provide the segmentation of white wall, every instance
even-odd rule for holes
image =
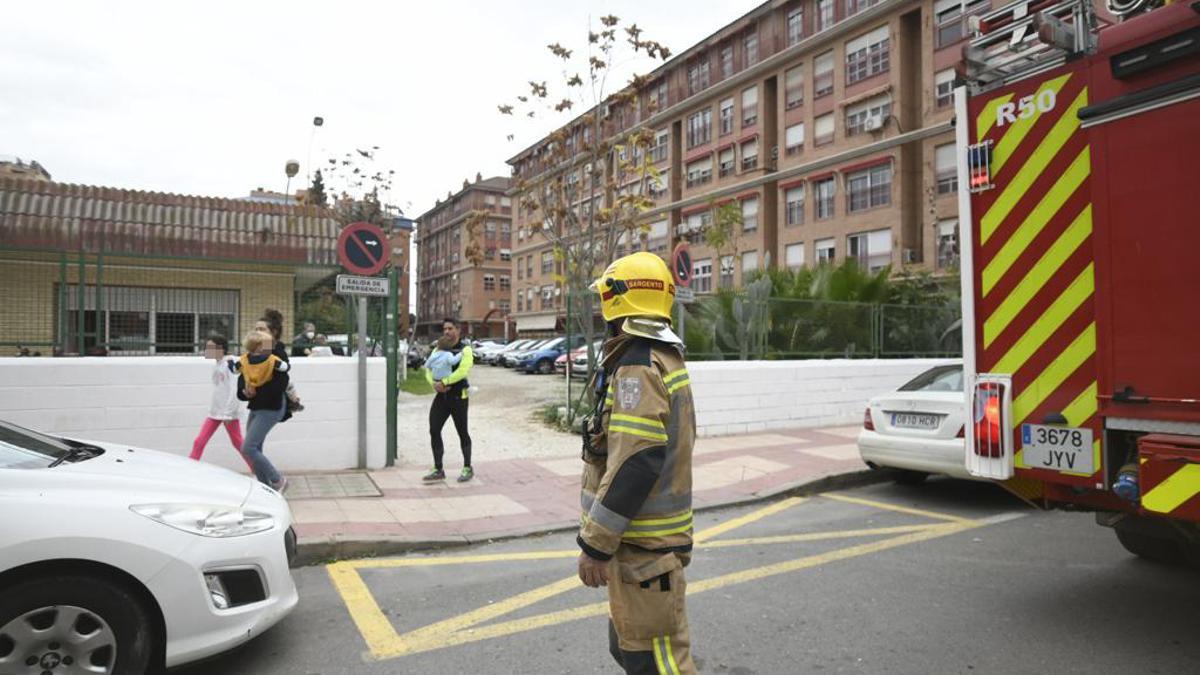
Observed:
[[[760,432],[768,429],[851,425],[861,424],[868,398],[894,389],[931,367],[960,361],[951,359],[835,360],[776,361],[721,361],[688,363],[696,410],[699,435],[708,436]]]
[[[199,357],[108,357],[100,358],[0,358],[0,419],[43,431],[98,441],[115,441],[186,456],[206,414],[211,394],[210,373],[214,363]],[[272,431],[263,446],[268,456],[282,471],[354,468],[357,463],[357,359],[332,357],[294,360],[292,378],[306,408]],[[385,394],[386,360],[368,357],[368,466],[382,467],[385,457]],[[236,470],[246,471],[223,430],[219,429],[209,443],[203,459]],[[244,434],[246,411],[243,404],[242,429]]]

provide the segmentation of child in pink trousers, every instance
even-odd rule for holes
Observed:
[[[219,426],[223,424],[233,446],[241,454],[243,439],[238,416],[239,402],[236,395],[237,374],[231,371],[230,364],[237,358],[228,354],[228,340],[221,335],[211,335],[206,343],[205,350],[205,357],[216,361],[212,374],[213,389],[209,412],[193,445],[189,458],[199,461],[208,442]],[[242,459],[250,466],[249,461],[242,454]]]

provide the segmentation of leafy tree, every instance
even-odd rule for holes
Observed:
[[[315,171],[310,187],[308,190],[308,203],[315,206],[324,207],[328,207],[328,199],[321,170],[319,169]]]
[[[660,186],[660,176],[651,159],[654,132],[639,122],[654,113],[653,105],[643,105],[639,95],[649,82],[639,75],[614,93],[609,93],[613,68],[638,58],[664,62],[671,55],[667,48],[643,37],[642,28],[611,15],[599,18],[600,25],[589,30],[585,48],[569,49],[556,42],[547,47],[562,68],[562,81],[553,87],[545,81],[530,80],[527,91],[498,107],[500,114],[527,119],[558,116],[578,108],[586,112],[550,134],[534,152],[538,174],[516,180],[516,206],[530,225],[531,234],[539,234],[552,244],[558,272],[556,282],[565,288],[570,308],[568,319],[574,333],[583,335],[590,351],[599,328],[596,321],[597,297],[586,288],[614,256],[620,242],[644,238],[649,228],[638,217],[655,204],[648,193],[652,186]],[[599,360],[590,354],[589,369]]]

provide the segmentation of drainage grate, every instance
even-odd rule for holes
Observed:
[[[289,488],[286,495],[289,500],[304,499],[355,498],[364,497],[381,497],[382,493],[366,472],[338,472],[330,473],[295,475],[289,475]]]

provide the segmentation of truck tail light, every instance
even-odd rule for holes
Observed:
[[[869,406],[865,411],[864,415],[863,428],[866,430],[874,431],[875,429],[872,418]]]
[[[974,453],[982,457],[993,458],[1003,457],[1005,444],[1004,440],[1005,432],[1003,425],[1002,403],[1005,395],[1005,384],[998,382],[981,382],[976,385],[973,426]]]

